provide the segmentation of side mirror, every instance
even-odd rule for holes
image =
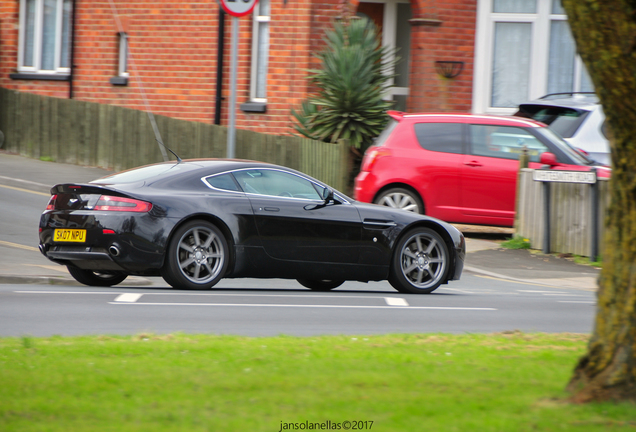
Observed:
[[[556,158],[555,154],[554,154],[550,152],[545,152],[541,154],[540,159],[540,163],[544,165],[549,165],[547,166],[553,167],[559,164]]]
[[[321,191],[320,195],[323,200],[323,203],[318,205],[314,204],[309,204],[304,207],[305,210],[310,211],[320,209],[325,207],[329,205],[330,203],[335,202],[333,189],[326,187]]]
[[[330,202],[334,201],[334,194],[332,189],[328,187],[325,187],[322,193],[322,198],[326,204]]]

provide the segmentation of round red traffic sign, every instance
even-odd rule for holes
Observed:
[[[224,10],[229,14],[236,17],[241,17],[251,13],[253,10],[258,0],[218,0]]]

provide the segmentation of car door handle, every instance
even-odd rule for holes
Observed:
[[[279,212],[280,210],[279,208],[273,207],[263,207],[265,208],[261,208],[258,210],[263,210],[271,212]]]
[[[473,167],[479,167],[483,165],[477,161],[474,160],[469,162],[464,162],[464,166],[465,165]]]

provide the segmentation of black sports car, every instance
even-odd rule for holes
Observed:
[[[40,250],[49,260],[66,266],[76,280],[86,285],[109,286],[120,283],[129,275],[161,276],[173,287],[183,289],[210,289],[222,278],[252,277],[297,279],[300,284],[313,290],[330,290],[349,280],[368,282],[388,279],[394,288],[404,293],[430,293],[441,284],[460,279],[465,255],[464,237],[457,229],[437,219],[381,206],[356,202],[315,179],[286,167],[250,161],[211,159],[161,163],[128,170],[84,184],[58,184],[51,189],[52,197],[40,220]]]

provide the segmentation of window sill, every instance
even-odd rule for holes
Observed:
[[[263,113],[265,113],[267,104],[263,102],[247,102],[240,105],[240,109],[244,112]]]
[[[111,77],[110,80],[109,80],[112,85],[121,86],[127,86],[128,82],[128,77],[124,77],[119,76],[115,77]]]
[[[26,73],[15,73],[8,76],[14,80],[35,80],[58,81],[71,81],[71,75],[54,74],[48,74]]]

